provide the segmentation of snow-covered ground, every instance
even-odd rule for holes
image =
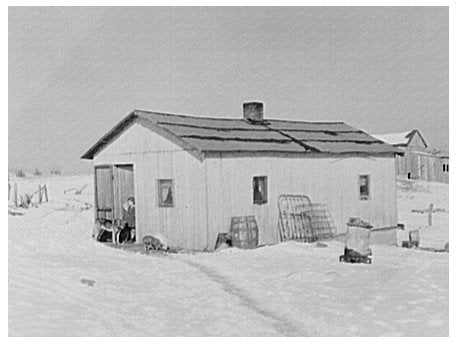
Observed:
[[[326,247],[291,242],[247,251],[228,249],[213,253],[146,255],[111,248],[90,239],[94,213],[90,207],[93,202],[93,176],[78,176],[20,180],[19,193],[32,192],[42,183],[46,183],[51,202],[26,210],[9,207],[9,336],[16,336],[308,336],[448,336],[449,293],[448,254],[406,249],[389,246],[373,246],[373,265],[340,264],[337,259],[345,247],[340,242],[328,242]],[[409,229],[420,228],[423,245],[443,247],[448,235],[448,213],[434,213],[434,226],[427,228],[426,215],[412,213],[411,209],[423,209],[432,201],[436,208],[448,209],[448,186],[443,184],[398,182],[399,220]],[[90,185],[79,196],[63,190],[74,187],[80,188],[86,184]],[[93,286],[83,283],[84,279],[94,281]]]
[[[449,189],[448,184],[422,181],[398,180],[397,185],[398,211],[398,219],[400,223],[405,223],[406,227],[405,231],[398,231],[398,242],[400,246],[402,240],[408,240],[408,231],[419,229],[421,245],[425,247],[430,247],[442,249],[449,240]],[[412,212],[412,210],[427,210],[432,202],[435,211],[432,215],[432,226],[428,226],[428,213],[422,213]]]

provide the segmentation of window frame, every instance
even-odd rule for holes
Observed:
[[[252,181],[252,200],[254,205],[262,205],[268,203],[268,176],[261,175],[263,176],[253,176]],[[260,199],[256,199],[255,194],[255,193],[256,181],[258,186],[260,184],[259,181],[264,188],[264,192],[260,191],[260,193],[263,197]]]
[[[175,197],[174,184],[173,179],[157,179],[157,191],[158,203],[158,207],[168,208],[172,208],[175,207]],[[168,182],[171,184],[172,202],[173,203],[169,204],[165,203],[162,199],[162,185]]]
[[[359,175],[358,181],[359,199],[359,200],[363,201],[370,200],[371,198],[371,176],[368,174],[362,174],[364,175]],[[367,181],[367,186],[366,184],[367,190],[367,194],[362,194],[362,189],[361,191],[362,183],[362,179],[366,179]]]

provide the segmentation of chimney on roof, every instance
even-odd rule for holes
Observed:
[[[257,123],[261,123],[264,121],[263,114],[263,106],[264,106],[263,102],[245,102],[247,103],[243,103],[243,118],[251,123],[255,124]]]

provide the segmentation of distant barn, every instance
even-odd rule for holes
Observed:
[[[372,135],[375,137],[402,150],[405,154],[397,156],[396,168],[398,176],[409,179],[420,179],[422,180],[449,183],[449,156],[447,152],[438,151],[429,147],[422,134],[417,130],[413,130],[404,132]]]
[[[258,225],[260,244],[278,244],[278,198],[283,194],[307,195],[312,201],[326,205],[334,220],[339,234],[345,232],[349,217],[359,217],[370,223],[378,230],[372,233],[374,241],[396,244],[397,210],[395,164],[395,156],[402,151],[342,122],[312,122],[263,119],[263,103],[244,103],[242,119],[209,118],[134,110],[84,154],[82,158],[94,160],[95,170],[95,209],[97,218],[115,219],[121,216],[123,202],[130,196],[136,196],[137,238],[156,233],[166,236],[171,247],[198,250],[214,250],[218,233],[229,232],[231,217],[254,215]]]

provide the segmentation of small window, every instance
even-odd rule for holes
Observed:
[[[446,172],[446,164],[444,164],[442,165],[443,169],[443,172]]]
[[[359,178],[359,186],[360,200],[368,200],[370,197],[370,176],[368,175],[360,175]]]
[[[446,172],[449,172],[449,164],[446,164]]]
[[[158,180],[158,186],[159,206],[162,207],[173,207],[174,205],[173,192],[173,184],[172,180],[168,179],[166,180]]]
[[[267,177],[265,176],[258,176],[253,178],[253,203],[256,204],[263,204],[267,203]]]

